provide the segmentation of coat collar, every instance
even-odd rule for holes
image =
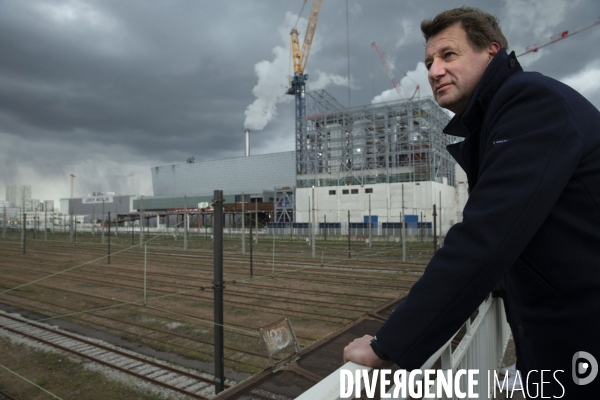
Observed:
[[[461,114],[455,115],[445,128],[443,132],[450,135],[462,137],[467,137],[470,133],[478,130],[481,125],[484,115],[492,99],[504,81],[510,77],[514,73],[522,70],[513,50],[509,55],[503,47],[494,57],[484,72],[465,111]]]

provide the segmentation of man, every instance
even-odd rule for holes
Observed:
[[[443,132],[466,138],[463,142],[448,146],[448,150],[467,173],[470,195],[463,213],[463,221],[449,230],[443,247],[435,255],[407,297],[376,334],[376,339],[366,336],[351,343],[344,351],[344,360],[375,367],[389,366],[388,358],[404,369],[417,369],[454,334],[499,282],[504,279],[510,323],[517,350],[518,367],[524,379],[532,372],[527,383],[533,396],[542,379],[538,371],[551,369],[560,383],[548,372],[544,377],[544,396],[577,399],[596,398],[600,392],[600,377],[585,386],[577,384],[571,374],[574,354],[583,350],[600,361],[600,112],[572,88],[537,73],[523,72],[513,53],[506,54],[507,42],[493,16],[476,9],[464,7],[442,13],[421,25],[426,41],[425,62],[434,96],[439,105],[457,113]]]

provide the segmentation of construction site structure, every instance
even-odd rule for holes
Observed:
[[[275,188],[274,193],[274,222],[278,223],[295,222],[295,187],[283,187],[281,188]]]
[[[325,91],[307,93],[307,103],[306,132],[302,136],[297,151],[297,187],[360,185],[382,183],[432,181],[455,186],[455,162],[447,151],[446,146],[459,140],[441,132],[450,119],[448,114],[438,106],[432,98],[388,102],[346,109]]]

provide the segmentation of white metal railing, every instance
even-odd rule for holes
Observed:
[[[476,370],[480,372],[477,376],[478,383],[474,388],[479,399],[492,398],[490,391],[494,389],[494,373],[501,365],[502,360],[510,335],[510,328],[506,319],[503,303],[501,299],[489,296],[479,307],[479,313],[472,323],[469,318],[465,324],[466,332],[456,348],[452,348],[451,339],[426,361],[420,369],[422,371],[431,369],[437,360],[441,361],[441,371],[452,371],[452,377],[459,370]],[[348,370],[354,377],[357,370],[371,371],[371,368],[349,362],[334,372],[297,398],[296,400],[340,400],[341,370]],[[466,392],[467,379],[464,375],[460,380],[461,391]],[[434,394],[439,383],[435,380],[430,390]],[[393,386],[387,393],[393,395],[395,387]],[[410,397],[394,397],[401,399],[406,399]],[[354,394],[349,397],[354,399]]]

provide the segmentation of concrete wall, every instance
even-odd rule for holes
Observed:
[[[161,197],[175,197],[187,195],[206,196],[212,196],[215,190],[223,190],[224,195],[246,193],[259,193],[265,190],[272,190],[276,187],[295,186],[296,182],[295,165],[295,152],[284,152],[231,159],[154,167],[151,168],[154,196]]]
[[[369,194],[366,189],[372,189],[371,197],[371,216],[377,216],[379,222],[400,222],[400,214],[402,210],[402,188],[404,188],[404,210],[406,215],[417,215],[419,222],[432,222],[433,205],[435,203],[438,215],[437,221],[439,225],[440,199],[441,194],[442,234],[445,234],[452,224],[458,222],[457,215],[456,189],[445,184],[429,181],[427,182],[418,182],[378,184],[359,186],[349,186],[300,188],[296,189],[296,216],[297,222],[308,222],[309,196],[311,210],[313,193],[315,201],[315,221],[324,222],[324,217],[330,222],[347,222],[350,210],[350,222],[364,222],[364,216],[369,216]],[[343,193],[347,190],[348,194]]]

